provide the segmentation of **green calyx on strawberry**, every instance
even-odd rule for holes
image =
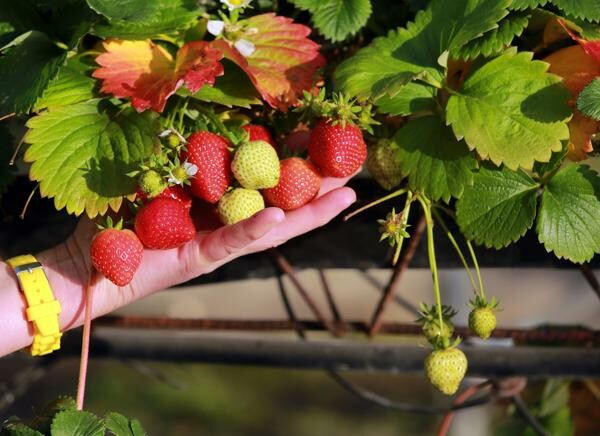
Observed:
[[[366,159],[367,149],[361,130],[362,129],[372,133],[371,125],[376,123],[371,116],[371,106],[356,105],[356,100],[339,93],[333,95],[331,99],[325,99],[325,92],[322,88],[317,94],[305,92],[302,103],[303,117],[316,117],[318,120],[313,127],[308,144],[308,148],[310,159],[319,169],[323,176],[343,178],[351,176],[359,170]]]
[[[301,119],[309,118],[324,119],[328,120],[334,125],[340,124],[345,128],[347,124],[356,125],[361,129],[373,134],[371,126],[380,123],[372,118],[372,105],[368,104],[358,104],[355,98],[352,98],[343,93],[334,93],[328,100],[325,95],[325,89],[321,88],[317,93],[313,93],[305,91],[298,110],[303,113]]]
[[[390,140],[386,139],[381,139],[374,145],[368,148],[366,164],[367,169],[373,178],[386,190],[390,190],[398,186],[401,182],[403,178],[400,168],[396,160],[396,151],[393,147]]]
[[[314,165],[307,161],[298,157],[292,157],[280,161],[280,175],[279,182],[275,187],[263,190],[262,192],[268,204],[272,206],[278,207],[285,211],[296,209],[310,202],[317,194],[320,188],[321,182],[321,177],[317,169]]]
[[[265,208],[264,200],[259,191],[245,188],[234,188],[223,195],[218,204],[218,211],[221,221],[226,225],[234,224],[245,219],[249,218],[261,210]]]
[[[457,346],[460,341],[458,338],[453,345],[442,348],[436,348],[429,354],[424,363],[424,367],[426,375],[431,384],[443,393],[447,395],[453,395],[458,389],[466,373],[468,366],[468,362],[465,355]]]
[[[99,226],[100,231],[93,237],[90,247],[90,253],[92,265],[109,280],[118,286],[125,286],[131,282],[142,260],[143,250],[143,246],[137,236],[131,230],[123,229],[123,222],[121,218],[115,225],[109,216],[105,226]]]
[[[440,327],[439,317],[437,313],[436,305],[429,306],[425,303],[420,303],[420,317],[415,321],[421,324],[423,333],[429,342],[433,345],[442,345],[448,342],[454,333],[455,329],[451,319],[458,313],[450,306],[442,305],[442,324]]]
[[[279,159],[276,150],[268,143],[264,141],[251,141],[249,142],[243,142],[237,149],[231,163],[231,169],[234,176],[243,187],[249,189],[265,189],[274,187],[278,184],[280,175],[280,168]]]
[[[195,228],[188,209],[181,201],[172,198],[164,197],[158,197],[151,200],[140,208],[136,215],[134,224],[135,232],[142,243],[147,247],[151,249],[169,249],[178,247],[193,239],[196,233]]]
[[[194,196],[213,204],[217,203],[226,191],[232,181],[231,166],[230,142],[225,138],[219,135],[206,131],[198,131],[187,138],[186,149],[182,151],[179,160],[182,162],[187,162],[197,167],[197,172],[190,182],[190,190]]]
[[[397,214],[394,207],[392,211],[387,214],[386,218],[377,220],[377,222],[380,226],[379,230],[381,235],[379,241],[388,240],[390,246],[393,247],[397,246],[404,238],[409,238],[410,234],[406,230],[408,226],[405,221],[403,213]]]
[[[489,338],[491,334],[496,327],[497,323],[495,312],[497,309],[499,302],[493,297],[488,303],[484,296],[477,295],[474,299],[470,300],[471,312],[469,313],[468,322],[469,327],[472,332],[483,339]]]

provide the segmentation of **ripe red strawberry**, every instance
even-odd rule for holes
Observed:
[[[308,146],[309,154],[311,161],[320,169],[322,176],[341,177],[346,177],[355,173],[361,166],[365,160],[367,153],[367,149],[360,129],[356,126],[347,123],[344,128],[341,123],[334,125],[330,121],[320,120],[315,126],[311,133],[310,140]]]
[[[266,189],[262,191],[265,198],[270,205],[286,210],[292,210],[301,207],[313,199],[318,192],[321,184],[321,177],[316,167],[306,160],[296,157],[285,159],[280,162],[280,176],[279,183],[273,188]]]
[[[153,199],[139,210],[135,219],[135,232],[143,244],[147,247],[153,249],[165,249],[176,248],[193,239],[196,233],[194,225],[188,210],[180,201],[170,198],[161,197]]]
[[[160,193],[152,198],[171,198],[179,201],[189,210],[192,205],[192,198],[187,190],[183,187],[179,185],[172,185],[174,186],[169,186]],[[143,202],[147,202],[147,196],[141,189],[137,188],[136,191],[137,198],[138,198]]]
[[[193,134],[187,139],[186,152],[182,153],[180,160],[183,162],[187,161],[198,166],[198,172],[191,180],[190,189],[193,195],[211,203],[217,203],[230,184],[232,178],[230,166],[231,162],[231,156],[228,148],[229,142],[223,137],[207,131],[200,131]]]
[[[257,141],[259,140],[267,142],[277,150],[278,150],[278,145],[274,140],[269,130],[265,127],[261,125],[252,124],[248,124],[243,126],[241,128],[249,134],[249,141]]]
[[[143,246],[136,234],[129,230],[122,230],[119,224],[117,228],[107,228],[102,230],[94,236],[90,248],[91,260],[94,267],[112,282],[118,286],[124,286],[130,283],[142,260]]]

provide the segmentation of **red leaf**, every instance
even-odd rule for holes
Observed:
[[[223,67],[220,61],[222,54],[208,43],[200,41],[189,43],[180,48],[175,59],[164,49],[148,40],[136,41],[107,40],[103,43],[106,52],[95,58],[100,67],[93,73],[93,77],[103,80],[101,92],[109,93],[118,98],[131,98],[133,107],[139,112],[151,108],[158,112],[162,112],[168,98],[184,84],[193,93],[205,84],[213,85],[216,77],[223,74]]]
[[[557,19],[558,22],[569,35],[572,39],[579,43],[587,55],[589,56],[597,62],[600,62],[600,40],[594,41],[589,41],[579,37],[573,33],[562,19]]]
[[[220,39],[212,42],[214,46],[221,50],[226,57],[236,63],[246,72],[265,101],[273,107],[285,111],[290,106],[296,104],[303,91],[311,89],[314,85],[317,69],[325,65],[325,59],[319,54],[320,45],[307,38],[311,31],[309,27],[295,23],[289,18],[278,16],[272,13],[268,13],[255,16],[248,19],[239,21],[238,25],[243,28],[238,37],[255,45],[255,51],[246,58],[233,46],[232,42]]]

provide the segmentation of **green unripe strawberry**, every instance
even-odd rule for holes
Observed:
[[[426,303],[421,303],[419,314],[421,315],[416,321],[422,325],[423,334],[432,345],[442,344],[446,339],[448,342],[454,333],[455,329],[451,319],[456,315],[456,311],[452,307],[448,306],[442,305],[442,324],[441,328],[435,305],[428,306]]]
[[[166,141],[168,148],[176,150],[181,144],[181,140],[180,137],[176,134],[175,133],[171,133],[167,136]]]
[[[466,373],[468,364],[465,354],[459,349],[454,346],[448,348],[435,350],[425,359],[425,373],[431,384],[442,392],[447,395],[453,395],[457,390]]]
[[[268,143],[264,141],[251,141],[241,145],[237,150],[231,164],[231,169],[235,177],[245,189],[264,189],[271,188],[277,185],[280,177],[280,165],[277,153],[273,147]]]
[[[156,171],[152,170],[148,170],[141,173],[138,180],[138,183],[141,190],[144,193],[150,198],[155,196],[161,193],[167,186],[167,184],[161,175]]]
[[[242,188],[236,188],[223,195],[218,204],[218,212],[221,219],[225,225],[234,224],[250,217],[261,210],[265,207],[264,201],[262,196],[259,191]]]
[[[471,331],[483,339],[488,339],[495,328],[496,328],[497,322],[496,316],[492,308],[488,307],[481,307],[479,308],[474,308],[469,314],[468,324]]]
[[[429,342],[433,344],[441,339],[446,338],[451,338],[454,333],[455,329],[454,325],[448,320],[443,320],[443,324],[440,329],[438,320],[432,320],[423,324],[422,329],[424,335]]]
[[[370,147],[368,150],[366,163],[367,169],[374,179],[386,190],[390,190],[399,185],[403,178],[398,164],[396,161],[396,153],[389,140],[382,139],[375,145]]]
[[[485,297],[478,295],[469,302],[472,310],[469,314],[468,324],[471,331],[475,334],[483,339],[488,339],[495,328],[496,328],[497,322],[495,311],[497,309],[498,303],[494,297],[488,302]]]

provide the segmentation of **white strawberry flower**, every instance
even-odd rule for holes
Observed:
[[[238,39],[234,44],[235,48],[245,57],[248,57],[252,55],[256,49],[255,45],[251,42],[247,40],[243,39]]]
[[[221,3],[226,5],[229,9],[230,10],[247,7],[251,2],[253,0],[220,0]]]
[[[209,20],[207,24],[207,31],[211,34],[215,36],[219,36],[223,31],[225,27],[225,25],[224,21],[220,20]]]
[[[183,185],[186,180],[195,176],[198,172],[198,168],[195,164],[188,162],[184,162],[181,166],[176,168],[170,172],[168,182],[172,184]]]
[[[183,165],[183,167],[187,175],[191,177],[195,176],[199,170],[197,165],[194,164],[189,162],[185,162]]]

